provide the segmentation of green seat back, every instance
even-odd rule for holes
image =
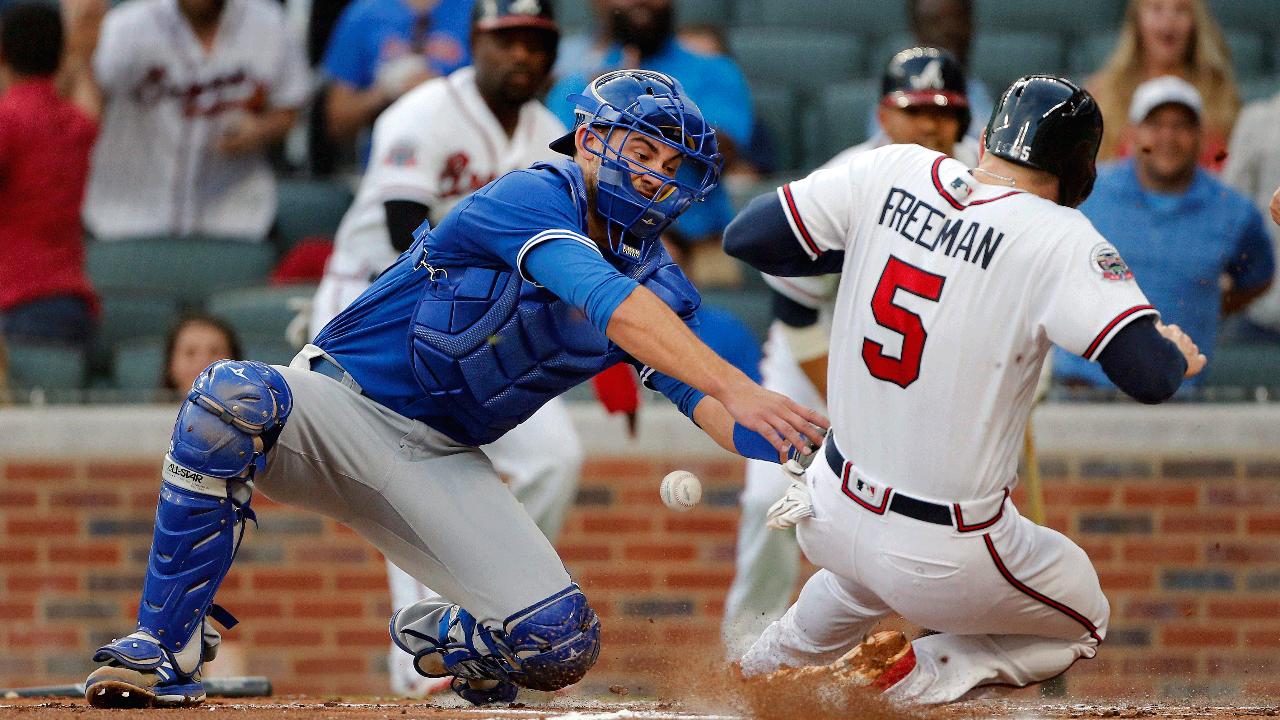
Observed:
[[[95,287],[101,291],[123,291],[137,294],[154,293],[175,298],[187,308],[201,308],[207,297],[220,290],[258,285],[264,282],[274,260],[274,249],[267,243],[203,237],[170,238],[166,237],[111,240],[90,242],[87,248],[87,269]]]
[[[990,86],[993,96],[998,97],[1013,81],[1022,76],[1036,74],[1057,74],[1063,71],[1063,42],[1060,35],[1049,32],[988,32],[976,36],[970,60],[973,72]]]
[[[276,287],[263,287],[224,291],[211,296],[207,306],[209,312],[226,320],[242,335],[259,335],[283,338],[286,328],[298,311],[290,308],[296,301],[310,299],[315,293],[315,285],[288,285]]]
[[[825,89],[805,119],[806,153],[806,168],[813,168],[826,162],[838,153],[867,139],[867,125],[873,109],[879,100],[879,81],[868,80],[836,84]]]
[[[84,387],[85,381],[86,358],[80,350],[60,345],[10,339],[7,343],[9,383],[17,391],[36,389],[49,390],[76,390]]]
[[[764,82],[799,87],[820,88],[837,81],[859,75],[861,71],[862,42],[858,37],[850,34],[781,28],[743,27],[732,30],[729,40],[731,51],[751,83]]]
[[[286,247],[291,246],[299,240],[311,236],[333,237],[345,213],[353,201],[352,192],[345,184],[329,181],[294,179],[284,179],[278,185],[276,226]]]

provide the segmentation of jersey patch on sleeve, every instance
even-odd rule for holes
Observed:
[[[1104,280],[1113,281],[1125,281],[1132,280],[1134,276],[1129,267],[1122,258],[1116,248],[1110,242],[1102,242],[1095,245],[1090,252],[1090,265],[1093,270],[1101,275]]]
[[[414,167],[418,164],[417,157],[417,147],[411,142],[403,141],[391,147],[386,155],[385,164],[397,167],[408,168]]]

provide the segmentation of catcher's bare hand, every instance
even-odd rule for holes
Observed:
[[[791,447],[804,448],[803,452],[807,454],[811,446],[815,447],[822,444],[825,429],[829,427],[829,421],[822,414],[805,407],[778,393],[767,390],[747,380],[717,398],[737,423],[760,434],[779,451],[780,461],[785,461],[787,452]]]
[[[1207,361],[1206,356],[1200,352],[1195,342],[1176,324],[1166,325],[1161,322],[1157,321],[1156,328],[1161,335],[1175,344],[1183,355],[1187,363],[1187,369],[1184,377],[1189,378],[1198,374],[1204,367]]]

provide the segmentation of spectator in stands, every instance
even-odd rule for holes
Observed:
[[[916,45],[936,47],[950,52],[967,71],[974,27],[973,16],[973,0],[906,0],[909,27]],[[968,100],[973,113],[966,133],[976,141],[980,136],[990,116],[993,104],[990,91],[980,79],[968,72],[965,77]],[[874,137],[880,130],[878,118],[874,112],[868,124],[868,134]]]
[[[1173,75],[1147,81],[1136,88],[1128,117],[1134,128],[1135,156],[1103,167],[1090,198],[1079,208],[1115,247],[1104,244],[1095,247],[1089,260],[1104,277],[1121,282],[1136,275],[1152,304],[1161,310],[1163,323],[1178,325],[1194,337],[1212,365],[1220,316],[1241,310],[1265,291],[1272,281],[1274,260],[1262,217],[1250,201],[1196,165],[1205,134],[1203,101],[1193,85]],[[1055,377],[1066,383],[1110,387],[1101,367],[1058,349],[1055,364]]]
[[[11,341],[23,339],[61,343],[87,350],[96,322],[96,298],[84,272],[83,229],[79,217],[97,125],[92,104],[82,108],[60,96],[54,84],[63,53],[64,25],[57,6],[41,2],[20,2],[8,5],[0,16],[0,263],[0,334]]]
[[[675,37],[675,19],[672,0],[594,0],[593,5],[609,43],[598,64],[561,77],[547,96],[547,105],[568,126],[574,122],[573,105],[566,100],[569,94],[578,92],[596,75],[615,69],[642,67],[671,75],[681,82],[690,96],[698,98],[700,109],[716,128],[721,150],[730,163],[739,148],[747,147],[753,124],[751,97],[745,78],[736,64],[725,55],[709,56],[690,51]],[[706,274],[694,282],[737,282],[737,266],[727,260],[718,263],[712,256],[724,257],[719,245],[720,234],[734,214],[726,189],[719,186],[705,202],[696,204],[682,215],[673,227],[696,257],[711,254],[698,264]],[[573,52],[574,39],[563,40],[560,53]]]
[[[166,336],[163,369],[159,385],[167,399],[188,392],[198,375],[212,362],[222,359],[243,359],[243,351],[240,340],[232,327],[223,319],[210,315],[191,315],[182,319],[170,329]]]
[[[302,44],[289,33],[281,6],[272,0],[128,0],[108,11],[93,62],[94,75],[105,100],[102,133],[95,152],[84,216],[90,231],[99,238],[204,235],[262,240],[276,213],[275,182],[267,157],[268,149],[287,135],[311,90]]]
[[[472,2],[468,0],[354,0],[342,13],[328,43],[323,62],[324,68],[330,79],[325,104],[327,132],[333,140],[349,140],[370,125],[386,106],[409,90],[431,78],[444,75],[469,64],[469,30]]]
[[[1263,212],[1275,207],[1272,203],[1273,197],[1280,198],[1280,194],[1273,195],[1280,183],[1280,93],[1269,99],[1250,104],[1242,111],[1232,134],[1227,158],[1222,177],[1224,181],[1252,199],[1255,205]],[[1235,325],[1232,333],[1241,341],[1259,341],[1280,344],[1280,284],[1274,284],[1264,296],[1250,306]],[[1280,256],[1280,225],[1269,224],[1274,253]]]
[[[1199,159],[1202,165],[1214,171],[1221,169],[1227,143],[1240,106],[1229,50],[1220,28],[1208,11],[1205,0],[1130,0],[1115,50],[1102,69],[1087,80],[1086,86],[1094,95],[1104,115],[1104,136],[1097,160],[1102,161],[1130,155],[1134,146],[1131,129],[1125,121],[1135,89],[1141,83],[1160,76],[1175,75],[1193,84],[1204,101],[1203,140]]]

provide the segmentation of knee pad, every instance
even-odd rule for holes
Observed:
[[[206,476],[224,479],[247,477],[265,468],[267,452],[278,436],[291,410],[292,400],[291,393],[280,372],[261,362],[224,360],[213,363],[198,376],[181,409],[173,432],[166,469],[166,479],[181,485],[185,482],[199,483]]]
[[[574,584],[561,592],[511,616],[504,622],[503,641],[499,646],[512,669],[509,673],[512,681],[521,686],[537,690],[553,691],[578,682],[595,663],[600,652],[600,622],[578,586]]]

